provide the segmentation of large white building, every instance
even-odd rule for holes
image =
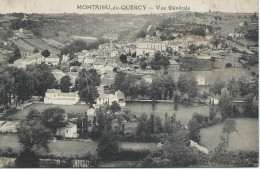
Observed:
[[[45,91],[44,103],[47,104],[53,104],[68,105],[72,105],[76,104],[79,100],[78,94],[75,92],[66,93],[62,93],[60,90],[54,89],[47,89],[46,93]]]
[[[165,42],[158,40],[147,40],[149,39],[145,40],[137,41],[136,46],[136,55],[139,56],[143,55],[144,56],[148,56],[153,57],[155,52],[158,51],[166,51],[166,42]]]

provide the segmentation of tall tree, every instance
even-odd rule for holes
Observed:
[[[72,85],[70,76],[66,75],[62,77],[60,82],[60,86],[61,92],[69,93],[70,91],[70,86]]]
[[[211,92],[216,95],[216,94],[221,95],[221,91],[225,86],[225,82],[222,80],[218,78],[210,88],[210,92]]]
[[[98,156],[102,158],[103,159],[108,159],[112,156],[118,153],[119,149],[118,142],[118,138],[116,134],[111,130],[107,131],[102,132],[101,136],[99,140],[98,149]]]
[[[76,88],[80,93],[85,87],[94,86],[99,86],[101,82],[101,78],[100,74],[95,70],[97,69],[93,69],[87,70],[85,68],[81,70],[78,74],[78,76],[76,80]]]
[[[223,134],[226,134],[227,144],[228,147],[228,143],[230,135],[232,132],[236,131],[236,121],[233,119],[226,119],[224,123],[222,131],[223,131]]]
[[[21,54],[19,48],[17,47],[16,46],[13,52],[13,54],[9,59],[9,64],[12,64],[17,60],[21,58]]]
[[[85,87],[80,93],[80,98],[82,98],[85,102],[86,103],[90,103],[88,104],[93,105],[95,103],[96,97],[97,99],[99,95],[97,90],[96,87],[92,86],[88,87]]]
[[[28,149],[33,150],[33,149],[38,150],[42,147],[46,149],[48,149],[48,145],[49,141],[52,137],[51,135],[51,131],[45,127],[39,119],[34,119],[30,120],[26,119],[28,120],[23,120],[18,128],[18,135],[19,141],[23,146],[24,149]]]
[[[26,69],[26,70],[31,77],[33,77],[34,83],[34,94],[38,96],[44,96],[47,89],[56,88],[58,87],[57,82],[48,65],[47,65],[43,63],[42,64],[34,65],[29,65]]]
[[[224,41],[222,39],[219,35],[215,35],[211,40],[210,42],[212,43],[213,47],[215,47],[216,50],[219,45],[220,44]]]
[[[40,167],[40,161],[39,157],[35,152],[30,149],[27,148],[23,150],[16,159],[15,162],[15,167],[20,168],[36,168]]]
[[[47,50],[42,51],[41,54],[42,56],[46,57],[50,56],[50,51],[46,49]]]
[[[41,119],[44,125],[52,130],[54,134],[55,135],[58,128],[60,128],[66,126],[67,122],[66,123],[67,117],[66,113],[65,115],[65,110],[59,107],[54,107],[52,108],[48,108],[43,111],[41,115]]]
[[[110,105],[110,110],[114,113],[120,111],[121,109],[120,105],[115,101],[113,101],[111,107]]]

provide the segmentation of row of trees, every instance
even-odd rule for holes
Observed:
[[[57,82],[54,76],[49,68],[46,64],[41,64],[39,65],[32,65],[28,66],[26,70],[22,68],[10,67],[6,67],[1,69],[0,79],[0,93],[1,91],[0,99],[0,103],[4,105],[5,109],[9,104],[9,107],[12,103],[13,99],[17,105],[33,96],[33,95],[40,96],[44,96],[45,93],[47,89],[52,88],[57,88],[58,86]]]
[[[193,76],[190,77],[185,74],[181,74],[177,82],[174,81],[173,77],[169,74],[164,75],[166,74],[159,73],[154,76],[151,83],[146,82],[145,80],[140,79],[138,78],[140,77],[129,74],[127,74],[123,72],[118,72],[116,76],[115,77],[115,81],[114,86],[116,90],[120,90],[124,93],[126,97],[135,98],[139,96],[144,97],[142,98],[147,97],[155,101],[169,98],[167,99],[172,99],[173,95],[173,92],[177,89],[179,89],[182,95],[187,93],[188,98],[189,102],[192,98],[195,98],[198,94],[198,84],[196,80]]]
[[[158,100],[165,99],[169,98],[170,100],[173,96],[173,92],[176,86],[176,85],[173,79],[170,75],[161,75],[161,74],[154,77],[151,83],[145,81],[145,80],[141,79],[137,76],[129,74],[127,74],[123,72],[118,72],[115,77],[115,82],[114,84],[115,90],[119,90],[123,92],[124,93],[126,97],[135,98],[139,96],[144,97],[142,98],[147,97],[155,101]]]
[[[210,91],[212,94],[217,95],[221,95],[219,104],[220,108],[220,110],[223,120],[226,118],[236,116],[239,114],[238,110],[232,105],[232,101],[235,100],[241,100],[241,98],[244,102],[244,115],[248,116],[249,117],[258,117],[258,102],[256,101],[258,97],[258,80],[257,76],[253,81],[244,76],[241,77],[237,79],[233,78],[229,80],[227,84],[223,81],[220,79],[216,80],[216,82],[211,86]]]
[[[108,42],[108,40],[101,38],[102,39],[98,39],[98,41],[91,43],[87,44],[85,41],[79,40],[73,41],[71,44],[67,45],[62,49],[61,50],[59,55],[60,55],[61,58],[64,54],[65,55],[69,54],[70,58],[71,59],[75,58],[75,53],[80,52],[84,50],[98,49],[99,45],[103,44]]]

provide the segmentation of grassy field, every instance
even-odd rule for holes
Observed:
[[[53,140],[49,142],[49,148],[50,152],[46,152],[45,150],[40,150],[40,154],[43,155],[52,155],[56,157],[78,157],[80,158],[85,156],[89,154],[96,155],[96,151],[98,144],[98,142],[90,140],[87,140],[83,142],[79,141],[71,140],[72,141],[60,140],[53,141]],[[8,134],[4,135],[0,135],[0,148],[1,152],[6,151],[7,148],[12,148],[12,152],[18,153],[22,150],[22,146],[21,145],[18,141],[18,139],[17,135],[11,134]],[[157,149],[157,143],[148,143],[128,142],[123,142],[119,143],[119,148],[123,150],[127,150],[140,151],[149,150],[153,151]]]
[[[258,151],[258,142],[259,144],[258,137],[258,119],[244,118],[240,118],[236,119],[237,126],[236,124],[236,126],[237,132],[235,132],[231,133],[229,142],[228,151],[247,150],[254,151]],[[201,129],[200,133],[201,139],[200,143],[211,151],[212,151],[216,148],[220,141],[220,137],[222,134],[222,130],[223,124],[219,124],[214,126],[202,129]]]
[[[9,120],[18,120],[25,119],[29,112],[32,108],[39,110],[41,112],[46,109],[48,108],[57,107],[63,108],[67,114],[75,114],[79,113],[84,114],[87,109],[88,111],[89,107],[88,105],[60,105],[44,104],[36,103],[38,104],[33,104],[26,107],[22,110],[18,111],[17,113],[13,114],[6,118]]]
[[[49,146],[50,151],[49,153],[44,150],[40,149],[40,154],[45,155],[52,155],[56,157],[74,157],[78,156],[79,157],[83,157],[88,154],[96,155],[96,150],[98,143],[90,140],[90,141],[81,142],[77,141],[71,141],[57,140],[55,141],[50,141]],[[9,147],[11,147],[13,152],[19,153],[22,149],[22,147],[18,141],[18,137],[16,135],[8,134],[6,135],[0,135],[0,149],[3,151],[7,149]]]

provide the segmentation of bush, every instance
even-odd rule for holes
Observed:
[[[16,159],[15,162],[15,166],[18,168],[38,168],[39,166],[39,157],[36,153],[29,149],[26,149],[22,151]]]
[[[232,64],[231,63],[227,63],[226,66],[228,68],[232,67]]]

